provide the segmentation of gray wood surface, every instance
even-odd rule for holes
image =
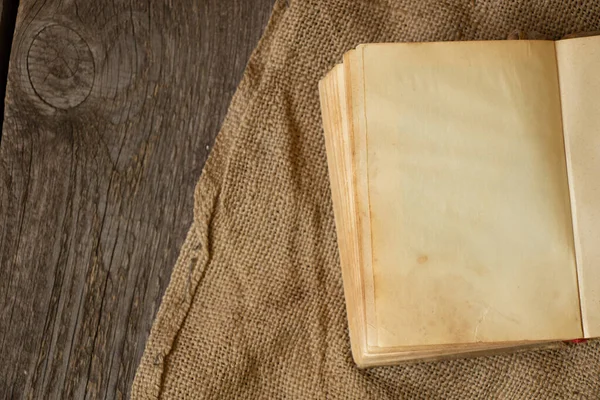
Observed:
[[[252,49],[256,45],[270,14],[273,0],[163,0],[150,2],[75,0],[20,0],[10,62],[2,140],[0,146],[0,398],[126,398],[149,331],[192,216],[193,189]]]

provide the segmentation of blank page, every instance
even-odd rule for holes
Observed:
[[[598,72],[600,65],[600,36],[556,41],[562,102],[564,127],[572,202],[575,237],[580,286],[582,317],[585,337],[600,337],[600,173],[600,76]]]
[[[572,226],[563,139],[555,50],[553,42],[511,41],[414,44],[387,44],[362,46],[364,73],[364,106],[367,136],[367,168],[370,210],[375,306],[379,347],[395,346],[578,338],[582,335]]]

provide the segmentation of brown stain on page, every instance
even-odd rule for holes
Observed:
[[[402,278],[392,281],[376,275],[375,287],[380,289],[375,291],[376,304],[387,305],[378,310],[378,328],[387,331],[380,340],[381,346],[407,346],[470,343],[486,340],[484,325],[480,320],[485,308],[476,301],[478,297],[476,290],[467,280],[460,276],[450,274],[428,279],[417,278],[420,268],[415,268]],[[416,259],[421,266],[430,261],[428,257],[423,255]]]
[[[428,256],[424,255],[417,258],[417,263],[420,264],[425,264],[428,260]]]

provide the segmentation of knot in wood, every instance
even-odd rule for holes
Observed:
[[[83,102],[89,95],[93,85],[95,72],[93,56],[87,43],[78,33],[69,27],[55,24],[43,28],[35,37],[27,53],[27,71],[32,87],[39,98],[52,107],[65,110],[76,106]]]

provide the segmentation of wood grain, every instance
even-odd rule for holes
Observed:
[[[0,162],[0,398],[126,398],[152,322],[192,216],[193,189],[245,65],[269,17],[273,0],[227,0],[132,2],[20,0],[9,70]]]

